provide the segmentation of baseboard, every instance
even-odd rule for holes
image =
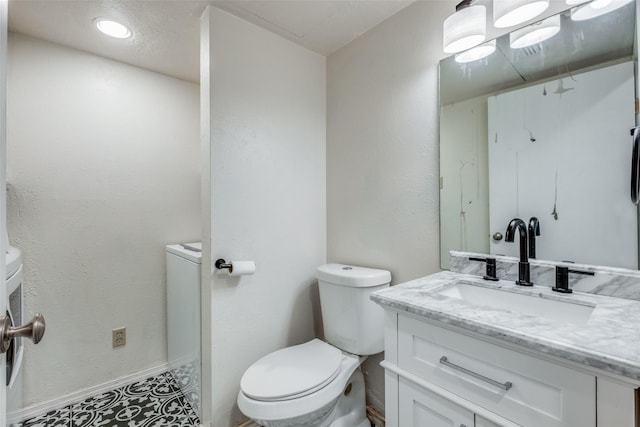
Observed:
[[[28,406],[19,411],[8,415],[8,424],[20,422],[25,420],[43,415],[54,410],[59,409],[84,400],[93,396],[131,384],[160,374],[168,370],[167,363],[160,365],[137,372],[94,386],[79,390],[63,396],[43,402]]]

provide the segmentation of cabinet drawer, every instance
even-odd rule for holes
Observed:
[[[474,338],[407,317],[398,316],[398,363],[399,367],[512,421],[525,426],[536,426],[555,427],[568,426],[595,427],[596,405],[595,377],[560,366]],[[442,363],[444,355],[448,364]]]
[[[410,381],[401,378],[399,382],[399,414],[398,425],[404,427],[474,427],[474,414],[470,411],[429,391],[422,388]]]

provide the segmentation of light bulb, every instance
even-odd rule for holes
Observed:
[[[514,26],[529,20],[537,16],[546,10],[549,5],[549,0],[494,0],[493,5],[494,26],[498,28],[504,28]]]
[[[454,58],[456,62],[461,63],[466,63],[475,61],[486,57],[492,54],[496,49],[496,40],[492,40],[487,42],[463,52],[456,54]]]
[[[573,21],[582,21],[591,19],[613,11],[631,2],[631,0],[594,0],[593,2],[582,5],[571,10],[570,16]]]
[[[561,23],[559,14],[549,18],[510,33],[510,47],[514,49],[524,48],[525,47],[540,43],[552,37],[559,32]]]

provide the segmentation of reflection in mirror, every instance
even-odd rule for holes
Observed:
[[[541,234],[536,239],[536,258],[638,269],[638,242],[637,207],[630,201],[630,185],[632,140],[629,132],[635,125],[635,29],[636,3],[632,2],[600,16],[587,20],[574,20],[585,13],[576,8],[496,39],[496,51],[481,59],[464,63],[452,56],[440,62],[440,164],[441,268],[448,268],[450,250],[518,256],[518,245],[500,240],[510,219],[518,217],[528,223],[531,217],[539,218]],[[521,41],[529,32],[546,28],[551,37],[543,41],[539,31],[529,44]]]

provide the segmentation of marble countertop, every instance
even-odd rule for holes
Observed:
[[[371,299],[385,308],[408,313],[461,328],[539,352],[556,356],[636,380],[640,380],[640,301],[576,292],[567,295],[554,292],[546,286],[523,287],[507,281],[490,282],[476,276],[445,271],[388,288],[374,293]],[[467,302],[461,299],[445,296],[439,292],[460,281],[490,288],[497,288],[514,293],[532,294],[536,297],[568,302],[594,308],[586,323],[580,324],[528,314]]]

